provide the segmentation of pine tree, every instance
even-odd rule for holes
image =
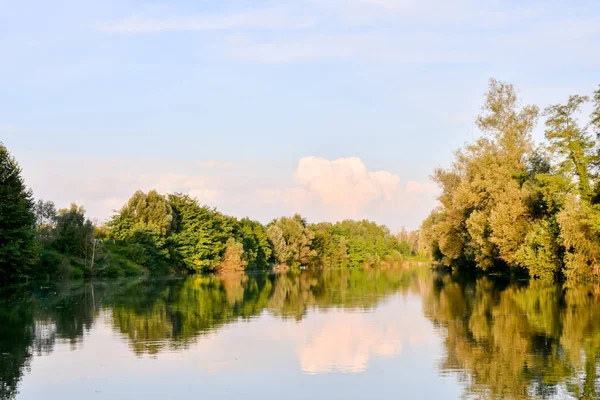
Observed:
[[[31,191],[27,189],[21,176],[21,169],[16,161],[9,153],[6,147],[0,142],[0,283],[16,279],[25,275],[36,260],[37,254],[33,227],[35,222],[33,210],[34,203]]]

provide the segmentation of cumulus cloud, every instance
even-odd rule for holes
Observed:
[[[402,214],[412,211],[421,218],[434,204],[438,188],[431,182],[407,181],[403,183],[399,175],[386,170],[369,171],[363,161],[357,157],[340,158],[335,160],[329,160],[318,157],[305,157],[299,160],[293,179],[295,185],[285,190],[278,189],[262,191],[263,201],[271,204],[284,203],[296,212],[306,213],[312,219],[338,220],[349,218],[370,218],[382,223],[390,224],[393,229],[399,228],[398,220]],[[403,223],[413,226],[416,221],[411,220]]]
[[[367,172],[366,166],[359,158],[355,157],[337,159],[332,161],[317,157],[303,157],[299,162],[294,177],[297,184],[303,187],[310,193],[315,195],[326,206],[332,206],[350,217],[357,217],[363,207],[377,199],[389,200],[398,195],[400,178],[396,175],[386,171]]]

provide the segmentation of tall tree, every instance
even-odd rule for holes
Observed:
[[[201,205],[198,200],[187,195],[179,194],[169,194],[168,199],[169,205],[172,209],[175,217],[174,231],[170,238],[170,246],[175,261],[182,264],[184,268],[191,272],[209,271],[217,268],[226,249],[228,239],[233,235],[234,225],[234,220],[208,207]]]
[[[593,95],[594,109],[591,116],[591,124],[597,135],[600,135],[600,88],[595,91]]]
[[[90,220],[85,217],[85,212],[84,208],[73,203],[68,209],[63,209],[59,210],[59,214],[56,220],[56,238],[53,245],[59,251],[65,254],[77,257],[86,258],[90,252],[93,244],[93,233],[94,229]]]
[[[563,189],[565,200],[561,210],[557,215],[564,252],[564,273],[569,279],[577,280],[600,279],[600,207],[598,203],[597,186],[594,191],[591,184],[598,176],[594,172],[594,165],[598,165],[597,145],[587,131],[590,126],[596,130],[598,129],[598,117],[600,109],[600,94],[596,92],[594,98],[596,106],[588,125],[581,125],[577,117],[583,104],[589,101],[589,96],[571,95],[566,104],[553,105],[547,108],[546,135],[559,167],[558,173],[566,178],[568,182],[574,181],[574,185],[566,184]],[[561,191],[555,191],[555,197]]]
[[[55,230],[58,214],[55,205],[52,201],[46,201],[39,199],[35,204],[34,209],[37,240],[43,248],[44,248],[51,244],[54,238],[54,228]]]
[[[296,213],[293,217],[282,217],[272,222],[267,229],[267,234],[272,243],[275,254],[279,263],[295,268],[301,266],[307,266],[311,258],[315,256],[315,252],[311,248],[314,233],[307,225],[306,220]]]
[[[167,260],[170,255],[168,249],[168,239],[173,229],[174,223],[173,211],[166,197],[151,189],[147,194],[141,191],[137,191],[113,218],[108,224],[109,230],[109,238],[124,246],[120,248],[121,253],[135,262],[152,270],[163,270],[167,268]]]
[[[600,280],[600,146],[588,131],[593,128],[600,140],[600,89],[593,93],[594,106],[588,123],[582,123],[578,115],[589,97],[576,95],[570,97],[566,103],[551,105],[544,110],[547,144],[534,149],[531,135],[539,110],[534,106],[520,107],[514,88],[510,85],[492,80],[482,114],[476,122],[485,136],[457,152],[456,160],[450,170],[437,170],[434,179],[441,185],[440,207],[422,224],[422,236],[427,242],[425,248],[443,263],[456,265],[463,261],[485,270],[491,267],[507,270],[514,267],[525,268],[532,277],[550,279],[561,273],[569,279],[584,280]]]
[[[156,190],[151,190],[147,194],[141,191],[137,191],[122,208],[119,213],[112,218],[110,225],[114,237],[118,239],[128,239],[138,234],[149,234],[156,237],[166,237],[171,232],[173,223],[173,213],[170,205],[165,196],[161,195]]]
[[[236,236],[242,241],[249,268],[267,268],[270,264],[271,257],[273,252],[266,232],[266,228],[261,224],[248,218],[244,218],[239,221],[236,231]]]
[[[566,104],[558,104],[547,107],[544,113],[547,117],[546,124],[546,137],[550,144],[550,149],[555,152],[559,159],[562,173],[577,179],[579,196],[587,201],[591,195],[590,172],[590,165],[592,161],[595,143],[587,133],[586,128],[579,125],[576,116],[580,111],[582,105],[590,100],[588,96],[572,95]]]
[[[27,274],[37,258],[37,249],[34,232],[35,217],[33,211],[34,204],[32,192],[26,188],[24,181],[21,175],[21,169],[16,161],[9,153],[6,147],[0,142],[0,282],[19,278]]]
[[[515,254],[526,234],[530,217],[523,201],[529,195],[527,188],[522,187],[527,173],[527,157],[533,146],[531,132],[536,122],[538,110],[534,105],[521,106],[516,91],[512,85],[491,79],[482,114],[477,119],[477,124],[484,136],[458,152],[452,170],[436,170],[434,178],[443,189],[440,198],[441,208],[435,226],[426,228],[435,232],[436,240],[435,248],[443,254],[443,261],[448,263],[461,262],[473,263],[481,269],[504,268],[518,265]]]

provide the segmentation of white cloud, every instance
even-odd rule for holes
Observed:
[[[398,195],[400,177],[387,171],[368,172],[364,163],[358,157],[342,158],[332,161],[317,157],[303,157],[299,162],[294,177],[295,181],[311,193],[317,196],[324,205],[333,207],[350,217],[357,217],[362,207],[373,201],[380,199],[389,200]]]
[[[291,211],[305,214],[311,220],[327,220],[356,219],[369,218],[388,225],[393,229],[397,229],[404,224],[414,227],[421,221],[414,218],[423,218],[434,205],[438,187],[429,182],[408,181],[403,185],[399,176],[389,171],[369,171],[361,158],[353,157],[330,160],[318,157],[305,157],[299,160],[294,176],[295,185],[285,190],[281,189],[262,191],[261,195],[264,202],[271,204],[285,204]]]
[[[96,28],[103,31],[119,33],[142,33],[172,31],[217,31],[239,29],[302,29],[313,25],[315,20],[304,18],[296,18],[281,8],[267,9],[226,14],[208,14],[184,16],[180,15],[159,18],[134,15],[114,23],[110,23],[97,26]]]

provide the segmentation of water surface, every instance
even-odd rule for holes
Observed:
[[[532,282],[509,282],[487,278],[468,278],[430,271],[427,266],[385,270],[330,270],[283,274],[200,276],[178,279],[34,285],[26,287],[3,289],[0,293],[0,398],[37,399],[153,399],[176,398],[258,399],[277,398],[295,399],[440,398],[600,398],[600,288],[592,286],[569,288]]]

